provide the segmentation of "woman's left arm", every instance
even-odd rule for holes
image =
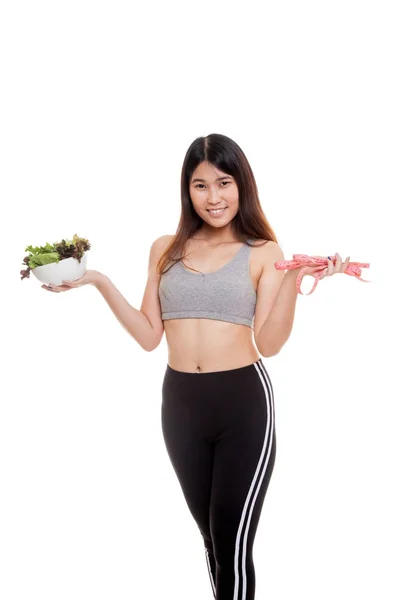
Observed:
[[[280,286],[278,292],[266,319],[255,337],[257,346],[261,354],[266,357],[272,356],[278,354],[288,339],[291,333],[294,320],[296,303],[298,295],[296,287],[296,280],[301,267],[295,269],[289,270],[285,273]],[[350,261],[350,256],[343,263],[340,256],[337,252],[335,258],[335,266],[331,260],[328,261],[328,267],[320,275],[320,279],[338,273],[344,273]],[[304,273],[312,275],[316,267],[309,267]],[[274,262],[278,262],[281,258],[277,258]]]
[[[264,357],[269,357],[278,354],[290,335],[294,321],[295,309],[298,293],[296,289],[296,279],[299,269],[294,269],[285,273],[281,282],[279,290],[266,319],[255,337],[256,344],[259,351]]]

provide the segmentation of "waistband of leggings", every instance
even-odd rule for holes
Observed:
[[[229,375],[233,376],[256,368],[255,365],[260,366],[261,364],[265,368],[262,358],[259,358],[258,360],[252,363],[238,368],[216,371],[211,371],[202,373],[194,372],[188,372],[180,371],[173,369],[167,362],[166,368],[166,372],[176,377],[189,378],[200,378],[219,377],[223,377]]]

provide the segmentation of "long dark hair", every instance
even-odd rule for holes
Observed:
[[[237,240],[247,244],[247,240],[264,240],[278,242],[275,234],[263,212],[259,199],[257,186],[253,172],[245,155],[237,143],[225,135],[214,133],[204,137],[199,137],[194,140],[187,150],[184,160],[181,173],[181,214],[176,234],[161,256],[157,264],[157,273],[165,273],[164,269],[171,260],[173,264],[186,257],[178,256],[184,251],[186,243],[202,226],[203,221],[194,209],[189,193],[190,181],[194,171],[201,162],[206,161],[234,178],[239,191],[239,209],[232,221],[232,229]]]

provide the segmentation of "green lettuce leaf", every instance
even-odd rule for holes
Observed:
[[[30,268],[32,269],[38,266],[46,265],[55,262],[59,262],[60,258],[58,252],[51,252],[47,253],[35,254],[30,257],[28,263]]]

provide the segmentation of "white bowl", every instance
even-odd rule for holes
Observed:
[[[69,280],[73,281],[81,277],[86,272],[87,252],[85,252],[82,257],[80,263],[76,258],[70,257],[71,258],[61,259],[58,263],[56,262],[50,263],[46,265],[42,265],[31,269],[31,273],[41,282],[45,284],[51,283],[55,285],[62,285],[62,280]]]

